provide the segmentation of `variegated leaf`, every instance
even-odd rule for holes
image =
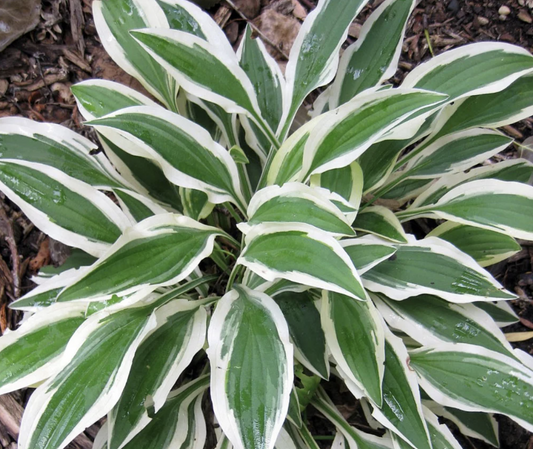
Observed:
[[[314,127],[305,145],[300,180],[305,180],[312,174],[321,173],[336,168],[340,168],[348,165],[355,160],[371,146],[385,136],[394,128],[406,120],[415,113],[424,110],[423,115],[429,114],[433,108],[440,104],[446,97],[433,92],[399,88],[386,90],[381,92],[364,93],[358,96],[348,103],[336,109],[325,114],[321,119],[319,127]],[[398,138],[405,139],[414,136],[418,130],[419,124],[415,126],[407,126],[402,129],[405,134]]]
[[[274,132],[278,130],[286,101],[285,79],[277,63],[268,53],[265,46],[259,38],[252,39],[252,28],[247,26],[237,54],[242,68],[249,78],[254,88],[261,114]]]
[[[246,114],[271,138],[273,145],[277,143],[272,131],[261,115],[257,98],[252,83],[240,65],[235,53],[221,50],[221,47],[186,32],[175,30],[153,29],[132,31],[131,33],[151,55],[167,69],[183,88],[198,97],[218,105],[228,112]]]
[[[127,444],[122,448],[127,449],[171,449],[175,448],[186,449],[203,449],[206,439],[206,425],[201,406],[203,394],[209,385],[209,376],[202,376],[172,392],[162,407],[153,417],[149,424]]]
[[[504,327],[511,324],[517,323],[519,320],[519,318],[514,311],[507,301],[499,301],[497,302],[478,302],[474,303],[475,306],[483,310],[489,314],[498,325],[500,327]]]
[[[435,177],[467,170],[501,152],[512,142],[510,138],[496,131],[475,128],[447,135],[437,140],[409,161],[401,173],[402,177],[422,179],[434,179]]]
[[[399,221],[391,210],[383,206],[372,206],[366,208],[359,212],[353,225],[353,227],[357,230],[372,234],[394,242],[407,243],[407,237],[400,222]]]
[[[386,327],[385,355],[385,368],[383,380],[383,403],[381,407],[373,403],[373,417],[417,449],[432,448],[426,423],[423,417],[422,405],[415,373],[408,368],[409,357],[402,340],[392,334]]]
[[[509,181],[527,183],[533,174],[533,164],[527,160],[518,158],[476,168],[469,170],[468,173],[458,173],[445,176],[430,184],[411,204],[409,209],[413,209],[432,204],[434,204],[448,192],[457,186],[471,181],[483,179],[495,179],[503,181]]]
[[[289,130],[294,116],[305,98],[311,91],[328,83],[333,79],[338,65],[338,53],[342,44],[347,37],[348,29],[352,21],[367,2],[367,0],[348,0],[341,2],[330,0],[322,0],[306,19],[291,49],[289,60],[286,70],[287,88],[288,92],[287,98],[291,100],[284,115],[285,124],[281,133],[283,138]]]
[[[404,332],[422,345],[433,344],[437,345],[442,342],[475,344],[514,358],[512,348],[490,315],[471,304],[454,304],[429,295],[423,295],[401,301],[393,301],[381,295],[377,295],[372,297],[381,314],[391,326]]]
[[[250,227],[262,223],[287,223],[287,222],[308,224],[336,236],[351,236],[355,234],[341,211],[332,201],[343,201],[339,196],[331,193],[327,190],[314,187],[309,187],[300,183],[288,183],[280,187],[275,185],[267,187],[257,192],[253,197],[248,207],[248,222],[245,226],[241,225],[240,229],[244,232],[248,231]]]
[[[402,87],[414,87],[447,94],[450,102],[466,96],[486,94],[502,91],[520,77],[533,71],[533,57],[528,51],[517,46],[498,42],[482,42],[463,46],[443,53],[420,65],[408,74],[402,83]]]
[[[106,299],[115,294],[127,295],[144,289],[153,290],[157,286],[173,285],[184,279],[194,270],[201,260],[212,252],[215,236],[221,234],[219,230],[199,223],[187,217],[170,214],[165,214],[148,218],[128,230],[108,252],[59,295],[58,301],[68,301],[84,299],[93,301]]]
[[[433,347],[426,347],[410,352],[410,365],[417,373],[421,387],[437,402],[443,405],[458,408],[465,411],[481,411],[507,415],[528,430],[533,429],[533,412],[531,400],[533,393],[533,372],[514,359],[478,346],[448,343]]]
[[[272,449],[287,414],[293,379],[292,346],[289,341],[289,331],[281,310],[269,296],[242,286],[235,286],[235,289],[227,293],[218,303],[210,324],[208,334],[209,349],[208,354],[211,364],[211,395],[215,414],[223,430],[236,449]],[[256,382],[259,377],[264,382]]]
[[[349,223],[353,223],[361,202],[363,190],[363,173],[360,166],[357,162],[353,162],[345,167],[331,170],[315,175],[310,178],[311,185],[327,189],[338,194],[349,203],[347,204],[332,200],[346,215]]]
[[[127,443],[153,420],[151,414],[165,407],[165,401],[171,389],[183,371],[189,364],[196,353],[204,346],[206,330],[206,310],[196,303],[183,300],[175,300],[156,310],[155,315],[158,324],[145,339],[136,352],[129,378],[119,401],[109,415],[110,436],[109,449],[116,449]]]
[[[431,231],[428,235],[430,237],[438,237],[449,242],[462,251],[472,257],[483,267],[489,266],[504,260],[510,257],[520,251],[521,247],[514,238],[502,233],[476,227],[450,222],[446,222]]]
[[[385,335],[383,329],[382,320],[372,302],[368,301],[362,302],[346,296],[331,292],[324,291],[322,298],[322,309],[321,313],[322,323],[327,343],[332,355],[344,374],[370,397],[377,404],[381,406],[382,402],[382,391],[381,386],[383,378],[385,355]]]
[[[459,429],[462,434],[468,436],[481,440],[495,447],[500,448],[498,429],[498,423],[492,414],[480,412],[469,412],[449,407],[443,407],[432,401],[423,400],[423,404],[427,406],[432,412],[453,422]]]
[[[112,244],[131,223],[121,210],[105,195],[84,182],[75,179],[52,167],[38,163],[21,161],[11,162],[0,162],[0,186],[4,194],[18,205],[21,209],[38,228],[55,239],[72,246],[80,248],[93,255],[100,256]]]
[[[95,0],[93,4],[93,15],[98,32],[105,49],[122,69],[140,81],[148,91],[154,95],[171,109],[176,110],[176,98],[178,86],[161,65],[152,57],[130,36],[129,30],[150,27],[168,29],[168,23],[162,10],[155,0]]]
[[[136,148],[121,146],[125,150],[135,151],[137,148],[144,153],[138,155],[152,160],[161,166],[167,178],[176,185],[204,191],[212,203],[234,201],[242,208],[243,201],[238,178],[238,172],[234,161],[225,149],[213,141],[209,133],[199,126],[174,113],[158,108],[140,106],[125,109],[94,120],[89,123],[120,147],[116,134],[121,137],[120,141],[125,143],[132,138]],[[111,129],[114,133],[106,135],[106,129]]]
[[[393,256],[396,251],[396,247],[388,242],[372,236],[366,236],[354,239],[345,239],[341,241],[341,244],[348,255],[354,264],[359,274],[363,274],[381,262]]]
[[[349,424],[323,391],[319,390],[318,394],[312,399],[311,404],[325,416],[328,420],[334,424],[339,431],[349,443],[349,449],[392,449],[392,442],[389,434],[387,433],[382,437],[378,437],[374,435],[363,432],[349,425]]]
[[[280,278],[314,287],[338,292],[362,300],[366,300],[366,293],[363,288],[353,263],[337,241],[326,233],[308,225],[300,224],[283,224],[262,224],[254,226],[246,236],[246,247],[237,261],[266,279],[270,281]]]
[[[430,237],[425,239],[411,242],[405,245],[397,245],[397,252],[390,258],[380,263],[363,275],[363,282],[366,288],[372,291],[382,293],[394,300],[403,300],[410,297],[425,294],[435,295],[452,302],[463,303],[478,301],[490,301],[514,298],[514,295],[507,291],[469,256],[463,253],[449,243],[434,237]]]
[[[411,208],[406,211],[396,214],[400,220],[411,219],[415,216],[434,216],[460,223],[507,234],[512,237],[533,240],[533,222],[529,219],[533,214],[533,187],[517,182],[509,182],[492,179],[482,179],[473,181],[457,186],[445,194],[433,205]]]
[[[23,417],[18,445],[22,449],[53,447],[61,448],[66,446],[75,436],[107,413],[118,400],[126,382],[135,352],[144,337],[155,325],[155,319],[152,314],[150,306],[143,305],[113,312],[105,310],[91,316],[73,335],[57,368],[59,373],[47,381],[36,390],[30,399],[27,411]]]
[[[72,177],[84,182],[94,187],[123,187],[122,179],[102,154],[91,156],[90,152],[96,149],[96,145],[78,134],[62,126],[49,123],[40,123],[24,118],[16,117],[0,118],[0,161],[14,162],[20,160],[41,164],[53,167]]]
[[[281,309],[288,325],[291,339],[294,345],[295,357],[299,362],[312,372],[320,376],[326,380],[329,376],[329,363],[327,357],[326,341],[320,320],[320,314],[314,303],[313,296],[308,292],[288,291],[272,294],[273,299]],[[267,289],[265,293],[269,294]]]
[[[57,372],[57,363],[73,333],[84,322],[86,305],[82,304],[68,304],[70,305],[53,306],[30,317],[15,331],[5,333],[0,340],[0,394],[5,394],[18,389],[25,388],[42,381],[53,375]]]
[[[396,71],[401,52],[403,37],[409,16],[416,3],[414,0],[386,0],[366,20],[361,29],[358,39],[345,50],[340,60],[337,76],[333,84],[329,103],[331,110],[347,102],[359,93],[369,88],[377,86],[394,75]]]

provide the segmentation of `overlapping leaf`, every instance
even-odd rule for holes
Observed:
[[[215,236],[220,234],[219,230],[199,223],[189,218],[172,214],[166,214],[148,218],[128,230],[104,256],[59,295],[58,301],[69,301],[82,299],[97,300],[106,299],[117,293],[124,295],[140,291],[146,288],[153,290],[156,286],[172,285],[184,279],[194,270],[201,260],[212,252]]]
[[[366,294],[351,260],[336,240],[327,234],[309,225],[297,224],[263,224],[254,226],[246,236],[246,247],[237,261],[266,279],[272,281],[277,278],[285,279],[310,286],[338,292],[362,300],[366,299]]]
[[[129,31],[133,29],[152,27],[166,29],[169,25],[162,10],[155,0],[116,0],[106,1],[98,0],[93,2],[93,16],[105,49],[122,69],[139,80],[147,90],[172,109],[176,109],[176,98],[178,86],[161,65],[152,57],[130,36]]]
[[[397,245],[397,250],[391,258],[380,263],[363,275],[363,283],[369,290],[382,293],[392,299],[399,300],[423,294],[432,294],[452,302],[463,303],[477,301],[485,301],[511,299],[515,296],[508,292],[469,256],[461,252],[452,245],[437,238],[431,237],[404,245]]]
[[[262,223],[284,223],[291,222],[308,224],[336,236],[351,235],[355,234],[341,211],[332,201],[342,204],[342,198],[326,190],[307,186],[300,183],[287,183],[283,187],[271,186],[261,190],[254,195],[248,207],[248,223],[244,228],[241,224],[241,230],[246,231],[251,226]]]
[[[40,386],[33,394],[28,405],[28,411],[24,415],[18,444],[20,448],[51,447],[63,447],[79,433],[107,413],[118,400],[126,382],[135,351],[148,331],[155,326],[155,319],[152,315],[150,306],[143,305],[111,313],[106,310],[91,316],[75,333],[69,343],[58,367],[59,373]],[[61,421],[61,426],[56,425]]]
[[[144,153],[139,155],[149,159],[160,165],[167,178],[176,185],[204,191],[213,203],[228,201],[235,201],[242,207],[242,195],[239,184],[237,168],[232,158],[220,145],[213,141],[208,132],[192,122],[169,111],[145,106],[138,106],[125,109],[90,122],[90,124],[105,134],[105,128],[113,129],[113,134],[106,136],[111,140],[115,139],[117,133],[126,141],[133,139],[137,146]],[[132,151],[131,147],[124,145],[122,149]]]
[[[420,386],[435,400],[441,404],[467,411],[481,411],[505,414],[527,429],[533,429],[533,412],[530,398],[533,393],[533,373],[522,364],[509,357],[477,346],[447,343],[437,347],[421,348],[410,353],[410,366],[418,373]]]
[[[182,372],[189,365],[194,355],[204,346],[206,329],[206,314],[204,308],[195,303],[182,300],[175,300],[157,310],[155,314],[157,326],[146,338],[136,352],[131,372],[119,402],[111,412],[109,418],[110,434],[109,449],[118,448],[125,444],[151,422],[151,407],[156,414],[164,405],[168,394]],[[147,403],[149,397],[151,404]]]
[[[328,346],[335,360],[346,376],[360,388],[380,407],[382,403],[382,393],[381,384],[383,379],[385,355],[385,335],[382,324],[382,320],[376,308],[370,301],[362,302],[346,296],[331,292],[324,292],[322,300],[322,323]]]
[[[445,194],[433,205],[412,208],[405,212],[396,214],[401,219],[408,217],[427,215],[436,216],[456,222],[508,234],[516,238],[533,239],[533,223],[529,218],[533,213],[533,187],[517,182],[507,182],[493,179],[477,180],[457,186]]]

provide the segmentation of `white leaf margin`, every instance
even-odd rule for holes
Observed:
[[[415,87],[418,82],[423,78],[427,76],[434,70],[440,67],[448,65],[459,59],[466,57],[470,57],[493,51],[502,51],[506,53],[518,54],[531,57],[531,54],[526,50],[518,46],[500,42],[478,42],[453,49],[441,54],[418,66],[407,75],[402,84],[403,87]],[[456,100],[468,96],[486,94],[498,92],[503,90],[523,75],[531,73],[533,69],[528,69],[515,73],[495,82],[487,84],[464,94],[454,99]]]
[[[433,288],[407,283],[403,285],[397,284],[394,288],[363,278],[363,283],[364,287],[373,292],[381,293],[394,300],[402,300],[414,296],[425,294],[429,294],[440,297],[448,301],[456,303],[467,303],[479,301],[500,301],[505,298],[498,298],[484,297],[463,293],[456,293],[448,292]],[[412,236],[408,235],[409,243],[401,246],[416,247],[422,248],[454,260],[479,274],[488,282],[501,291],[506,291],[487,271],[480,267],[472,257],[462,252],[451,244],[437,237],[427,237],[421,240],[414,240]],[[516,296],[508,292],[510,300]]]
[[[263,223],[252,227],[245,237],[245,242],[248,246],[254,239],[271,234],[295,231],[304,233],[306,237],[329,247],[344,263],[351,272],[355,280],[363,286],[363,282],[360,277],[350,258],[337,240],[326,233],[312,226],[298,223]],[[258,262],[250,260],[246,258],[246,247],[235,263],[243,265],[263,278],[270,282],[274,281],[279,278],[287,279],[293,282],[340,293],[359,300],[365,300],[368,298],[358,298],[352,293],[336,285],[326,281],[321,280],[313,276],[297,271],[284,272],[278,271]]]
[[[231,310],[233,303],[239,299],[242,293],[232,289],[219,300],[208,329],[208,346],[207,353],[211,366],[211,396],[215,414],[226,435],[236,449],[244,449],[235,415],[227,402],[225,387],[226,377],[231,351],[227,351],[226,357],[222,358],[222,350],[227,338],[231,339],[233,335],[224,335],[225,319]],[[280,393],[282,397],[281,407],[275,420],[271,425],[270,432],[273,440],[267,442],[266,449],[273,449],[277,436],[280,432],[288,411],[293,381],[293,346],[290,342],[288,325],[281,310],[274,300],[264,293],[251,290],[243,286],[238,287],[246,295],[248,300],[254,301],[257,306],[266,310],[274,323],[285,353],[285,360],[279,361],[285,365],[285,374],[283,380],[283,389]],[[239,323],[231,323],[235,325]]]
[[[208,196],[210,202],[217,204],[235,199],[227,192],[222,191],[218,188],[197,179],[178,170],[153,148],[138,138],[127,132],[103,124],[99,124],[97,119],[89,124],[111,140],[125,151],[133,155],[150,159],[160,166],[168,180],[178,186],[204,191]],[[244,203],[242,195],[237,166],[227,151],[220,145],[214,141],[205,129],[193,122],[177,114],[159,107],[141,106],[133,106],[109,114],[100,119],[120,117],[124,115],[132,114],[149,115],[174,126],[178,132],[186,135],[210,153],[226,167],[233,181],[233,188],[240,201]],[[108,130],[113,131],[109,135]]]
[[[496,352],[477,346],[467,344],[455,343],[440,344],[437,348],[428,346],[409,352],[415,354],[422,352],[435,353],[444,352],[450,352],[463,353],[467,357],[470,355],[475,355],[489,359],[493,362],[503,364],[509,366],[513,375],[519,378],[526,383],[533,384],[533,372],[519,362],[511,358]],[[501,412],[475,404],[447,395],[437,388],[429,381],[417,372],[418,382],[423,389],[433,400],[442,405],[466,411],[476,412],[501,413]],[[506,414],[521,426],[530,432],[533,432],[533,424],[514,416]]]
[[[127,380],[128,374],[132,364],[135,352],[145,336],[156,324],[155,316],[151,314],[147,319],[143,327],[127,350],[121,363],[117,370],[108,382],[103,392],[96,401],[62,442],[59,447],[65,447],[70,441],[87,427],[95,422],[114,406],[119,399]],[[18,444],[20,449],[30,449],[29,444],[41,416],[56,390],[49,389],[55,378],[51,378],[41,385],[33,394],[28,404],[28,408],[23,417]],[[101,322],[119,308],[111,307],[93,315],[79,327],[69,342],[62,357],[58,363],[58,371],[64,369],[75,356],[77,352],[90,337],[92,333],[102,326]],[[146,306],[143,304],[138,307]]]
[[[85,317],[86,304],[73,304],[53,305],[40,312],[33,315],[26,319],[23,323],[17,330],[5,333],[0,340],[0,352],[22,338],[44,327],[51,326],[60,321],[68,320],[70,318]],[[58,372],[57,362],[63,356],[60,354],[29,374],[20,378],[13,382],[0,387],[0,395],[6,394],[10,392],[36,384],[52,376]]]
[[[129,219],[111,199],[86,183],[71,177],[56,168],[47,165],[19,160],[3,160],[0,165],[7,163],[14,165],[20,165],[40,172],[62,184],[66,188],[83,197],[101,211],[104,216],[120,230],[124,232],[131,224]],[[63,228],[56,224],[44,213],[24,200],[4,184],[0,183],[2,190],[12,201],[16,203],[31,221],[43,232],[62,243],[79,248],[96,257],[100,256],[111,246],[104,242],[99,242]]]

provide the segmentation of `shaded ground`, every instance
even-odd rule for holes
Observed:
[[[91,0],[43,0],[40,21],[37,28],[14,42],[0,54],[0,116],[24,116],[37,121],[60,123],[91,138],[91,131],[84,127],[69,89],[72,84],[90,78],[107,78],[138,88],[139,84],[117,67],[106,54],[97,37],[91,12]],[[494,40],[513,43],[533,51],[532,0],[497,2],[487,0],[467,1],[454,0],[448,1],[422,0],[410,20],[400,67],[393,81],[397,84],[419,62],[443,51],[475,41]],[[0,192],[0,335],[8,328],[14,329],[20,317],[7,308],[7,304],[32,288],[31,276],[42,266],[50,263],[61,264],[69,250],[42,234]],[[233,45],[237,45],[248,18],[267,41],[271,43],[270,49],[283,67],[301,21],[314,6],[315,0],[235,0],[216,5],[209,10],[224,29]],[[533,330],[533,276],[531,272],[533,261],[533,245],[524,242],[524,250],[507,261],[490,268],[496,278],[521,298],[512,304],[523,321],[509,329],[514,332]],[[21,415],[29,393],[24,391],[0,397],[0,448],[14,449]],[[500,418],[501,447],[505,449],[533,449],[533,437],[508,419]],[[361,412],[347,391],[333,396],[340,409],[352,423],[361,422]],[[533,120],[529,119],[504,129],[518,142],[522,142],[533,134]],[[358,37],[361,22],[382,2],[377,0],[362,13],[350,30],[351,42]],[[89,448],[97,429],[93,425],[69,447]],[[327,433],[328,425],[317,416],[312,422],[316,434]],[[461,439],[463,447],[482,449],[489,447],[478,441]],[[533,355],[533,342],[527,341],[517,344],[522,349]],[[515,157],[519,150],[516,145],[500,157]]]

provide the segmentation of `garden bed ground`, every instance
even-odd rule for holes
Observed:
[[[116,66],[107,55],[98,39],[91,12],[91,0],[43,0],[40,19],[36,28],[18,39],[0,53],[0,116],[24,116],[37,121],[59,123],[92,138],[91,130],[84,127],[69,89],[72,84],[90,78],[107,78],[141,89],[140,85]],[[423,60],[448,49],[476,41],[493,40],[513,43],[533,51],[532,0],[501,1],[421,0],[410,21],[400,67],[392,82],[399,83],[405,74]],[[15,329],[20,316],[6,306],[32,288],[31,276],[46,264],[60,264],[68,254],[69,249],[41,234],[0,191],[0,336],[8,328]],[[247,18],[272,45],[271,50],[283,67],[301,20],[315,5],[315,0],[234,0],[215,5],[209,11],[226,32],[232,44],[237,45]],[[533,331],[533,276],[530,271],[533,264],[533,245],[525,243],[522,252],[490,269],[496,278],[520,297],[512,303],[522,322],[513,326],[508,331],[520,332]],[[23,407],[31,392],[27,390],[0,397],[0,448],[14,449]],[[508,419],[499,418],[501,447],[505,449],[533,449],[533,437]],[[356,426],[361,413],[349,393],[345,392],[333,398],[347,418]],[[533,135],[533,120],[529,119],[504,129],[520,144]],[[68,447],[90,448],[98,425],[90,428]],[[350,30],[350,41],[357,38],[362,20],[382,1],[374,0]],[[326,434],[330,428],[319,418],[315,416],[312,420],[315,434]],[[490,447],[480,442],[462,438],[463,447],[482,449]],[[533,354],[533,340],[517,343],[520,348]],[[520,148],[514,145],[501,158],[516,157]],[[323,447],[328,447],[328,440],[322,440]]]

